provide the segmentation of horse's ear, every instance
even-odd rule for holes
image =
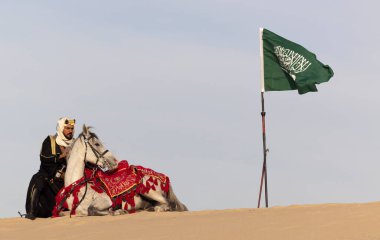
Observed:
[[[83,133],[84,135],[88,135],[88,129],[84,123],[83,125]]]

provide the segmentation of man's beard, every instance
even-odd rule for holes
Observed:
[[[69,140],[71,140],[73,138],[73,134],[64,134],[65,138]]]

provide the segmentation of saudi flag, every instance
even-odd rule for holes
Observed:
[[[329,66],[324,64],[317,60],[316,55],[303,47],[280,36],[266,29],[260,28],[260,38],[261,72],[261,88],[262,92],[269,91],[298,90],[299,94],[303,94],[309,92],[314,92],[318,91],[315,85],[323,82],[327,82],[334,75],[333,71]]]

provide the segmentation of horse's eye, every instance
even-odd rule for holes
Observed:
[[[95,146],[99,147],[101,145],[99,143],[95,143]]]

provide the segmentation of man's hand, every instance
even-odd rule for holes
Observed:
[[[59,146],[62,153],[59,155],[59,159],[65,158],[67,154],[66,148],[62,146]]]

